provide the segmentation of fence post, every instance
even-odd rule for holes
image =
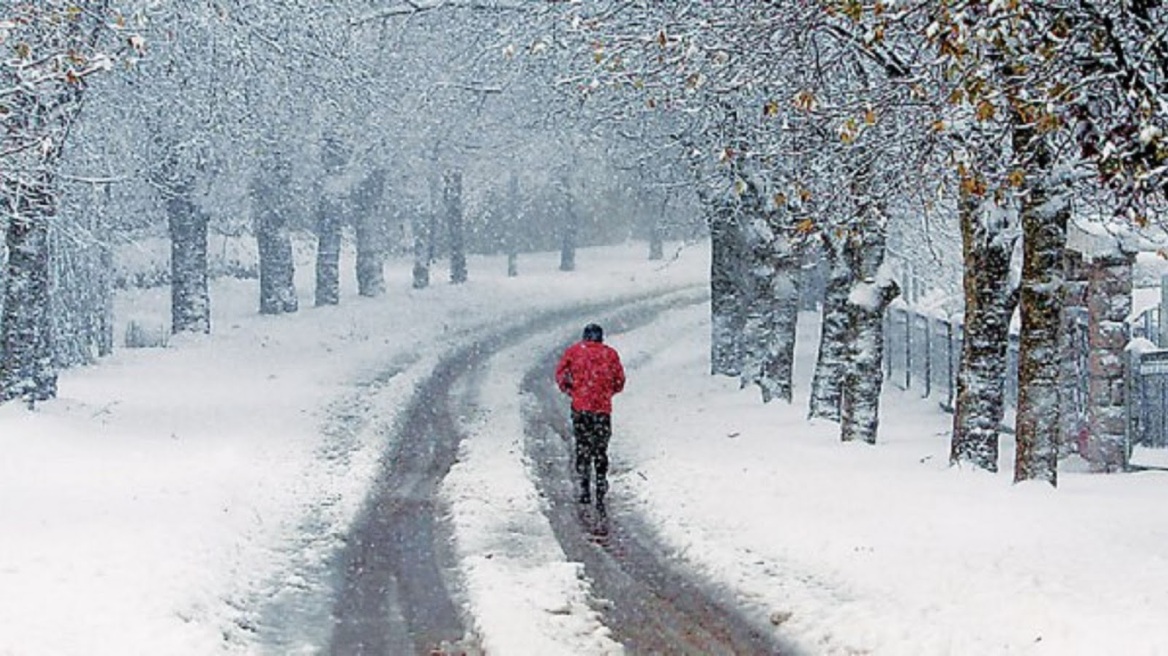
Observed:
[[[1160,348],[1164,348],[1168,347],[1168,320],[1166,320],[1166,313],[1168,313],[1168,274],[1161,276],[1161,298],[1159,307],[1157,344]]]
[[[891,333],[893,323],[892,318],[893,308],[888,308],[884,316],[884,327],[883,338],[884,344],[883,353],[884,375],[885,380],[890,380],[892,375],[892,347],[893,343]]]
[[[904,312],[905,338],[905,378],[904,387],[907,391],[911,386],[911,375],[912,365],[911,346],[912,342],[911,335],[911,316],[907,307]]]
[[[923,398],[929,397],[931,393],[932,361],[933,357],[932,344],[932,322],[930,317],[923,316],[925,328],[924,337],[925,344],[924,345],[926,355],[924,365],[924,391]]]
[[[951,318],[945,321],[947,337],[947,377],[948,399],[950,407],[955,408],[956,385],[954,361],[954,325]]]

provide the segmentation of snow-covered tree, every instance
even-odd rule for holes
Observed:
[[[119,54],[143,47],[139,36],[130,32],[135,18],[132,7],[117,7],[112,0],[70,1],[47,0],[43,2],[7,4],[0,15],[0,126],[0,206],[5,214],[7,256],[4,297],[0,322],[0,401],[21,398],[30,403],[55,396],[57,378],[52,328],[50,224],[57,219],[60,204],[60,163],[90,83],[90,77],[113,67]]]

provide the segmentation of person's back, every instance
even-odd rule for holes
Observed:
[[[572,419],[576,443],[575,468],[581,484],[580,503],[591,503],[591,470],[595,468],[597,508],[603,513],[607,482],[606,476],[608,467],[607,448],[611,433],[612,396],[624,390],[625,374],[617,351],[603,343],[603,332],[599,325],[590,324],[584,328],[583,339],[566,349],[556,368],[555,379],[561,391],[571,396]]]
[[[572,410],[612,414],[612,397],[623,389],[625,379],[619,356],[613,348],[600,342],[582,340],[569,347],[565,352],[557,369],[557,381],[561,390],[572,396]]]

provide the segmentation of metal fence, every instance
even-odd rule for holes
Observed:
[[[886,311],[884,331],[884,369],[886,380],[902,389],[919,391],[922,397],[934,397],[947,410],[952,411],[963,342],[963,326],[957,321],[923,314],[903,306],[895,306]],[[1157,448],[1168,448],[1168,348],[1133,354],[1127,377],[1129,425],[1129,444]],[[1067,326],[1073,331],[1069,338],[1077,360],[1065,363],[1064,397],[1069,405],[1064,411],[1085,418],[1088,390],[1087,361],[1088,343],[1086,312],[1080,308]],[[1017,382],[1019,343],[1016,335],[1011,335],[1007,353],[1007,369],[1005,379],[1005,401],[1007,408],[1016,408],[1018,392]],[[1154,309],[1141,315],[1129,324],[1133,337],[1156,336],[1158,311]]]
[[[925,315],[905,307],[894,307],[886,311],[884,331],[884,369],[886,379],[904,389],[920,390],[922,397],[937,397],[944,408],[951,409],[956,392],[957,375],[960,363],[963,338],[963,327],[959,322],[939,317]],[[1018,339],[1012,335],[1007,353],[1006,402],[1009,407],[1015,406],[1017,395]]]

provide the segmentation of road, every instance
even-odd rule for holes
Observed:
[[[472,414],[481,382],[476,378],[495,353],[524,339],[560,326],[582,325],[585,317],[604,316],[607,325],[624,328],[649,321],[667,308],[705,300],[693,291],[657,299],[643,299],[536,315],[495,330],[444,358],[414,393],[397,426],[365,507],[344,541],[346,545],[327,574],[332,589],[329,625],[317,633],[328,636],[323,651],[338,656],[479,654],[480,650],[469,635],[456,599],[450,529],[439,518],[438,486],[453,464],[461,439],[457,418]],[[596,593],[613,602],[604,609],[602,620],[630,653],[711,654],[774,654],[779,649],[727,604],[720,593],[670,564],[637,518],[614,508],[604,544],[599,544],[580,517],[569,486],[565,409],[548,377],[556,351],[535,356],[522,389],[539,401],[524,419],[527,451],[540,466],[538,484],[551,503],[550,522],[567,557],[582,563]],[[286,643],[277,637],[270,644]]]

